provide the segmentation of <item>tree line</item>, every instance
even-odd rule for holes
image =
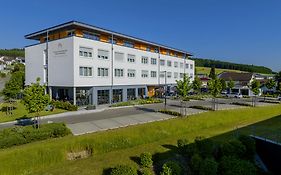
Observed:
[[[15,57],[25,57],[25,54],[24,49],[0,49],[0,56]]]
[[[242,71],[258,73],[268,74],[272,74],[273,72],[271,69],[263,66],[250,65],[244,64],[240,64],[228,62],[216,60],[209,59],[195,58],[190,58],[195,61],[196,66],[201,67],[212,67],[224,69],[238,70]]]

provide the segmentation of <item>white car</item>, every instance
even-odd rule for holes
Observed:
[[[226,94],[227,97],[232,98],[243,98],[243,95],[239,93],[232,93],[230,94]]]

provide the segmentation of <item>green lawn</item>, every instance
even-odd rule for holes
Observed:
[[[204,74],[209,75],[211,68],[207,67],[196,67],[197,74]],[[226,69],[222,69],[216,68],[215,71],[216,69],[216,74],[219,74],[223,72],[237,72],[239,73],[243,71],[236,70]]]
[[[26,115],[26,117],[34,117],[35,115],[35,113],[31,113],[29,114],[26,110],[24,105],[19,101],[18,101],[13,105],[17,108],[14,110],[12,115],[7,115],[5,111],[6,110],[1,110],[1,109],[10,104],[4,103],[0,103],[0,119],[0,123],[9,121],[13,121]],[[55,110],[51,112],[49,111],[44,111],[40,112],[40,116],[50,115],[51,114],[55,114],[65,112],[67,111],[60,109],[55,109]]]
[[[146,151],[153,153],[158,153],[164,156],[168,148],[161,146],[165,144],[175,145],[177,140],[181,138],[186,138],[191,141],[197,136],[212,137],[219,139],[225,139],[233,136],[235,134],[229,133],[238,127],[243,127],[239,132],[248,133],[253,129],[248,125],[256,124],[255,132],[261,134],[265,134],[264,128],[266,127],[276,131],[281,129],[281,105],[275,105],[273,106],[250,108],[202,113],[186,118],[180,118],[134,126],[109,131],[90,134],[76,137],[72,136],[68,136],[64,138],[48,140],[20,146],[0,151],[0,174],[67,174],[72,175],[77,174],[81,175],[94,174],[101,174],[105,168],[109,168],[117,164],[125,164],[138,165],[131,159]],[[66,161],[66,153],[71,150],[80,150],[86,147],[93,147],[93,156],[84,160]]]

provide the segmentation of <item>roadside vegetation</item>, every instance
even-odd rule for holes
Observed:
[[[146,98],[148,99],[143,99],[131,100],[126,102],[122,102],[116,103],[111,105],[111,107],[115,107],[128,106],[141,105],[148,104],[159,103],[163,103],[163,101],[159,99],[153,98]]]
[[[269,119],[274,118],[273,122],[265,122],[265,124],[257,124],[258,127],[254,129],[257,134],[266,134],[264,128],[270,127],[279,131],[280,127],[281,117],[273,118],[281,115],[281,106],[268,106],[266,107],[246,108],[234,110],[230,110],[202,113],[186,118],[178,118],[165,121],[157,122],[117,129],[112,131],[96,133],[76,137],[68,136],[62,138],[47,140],[6,149],[0,151],[0,174],[82,174],[101,174],[119,164],[128,165],[138,169],[138,165],[132,157],[139,157],[142,152],[150,152],[158,162],[162,162],[160,166],[171,156],[170,149],[174,146],[161,146],[164,145],[175,145],[179,139],[187,139],[191,144],[196,137],[201,136],[205,138],[218,137],[222,140],[232,138],[234,134],[219,135],[232,131],[240,125],[246,128],[241,129],[241,133],[248,134],[252,132],[252,127],[247,128],[246,126]],[[92,155],[88,158],[83,159],[74,161],[67,161],[67,155],[69,152],[78,153],[84,150],[92,150]]]

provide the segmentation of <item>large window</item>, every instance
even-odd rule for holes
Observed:
[[[180,63],[180,68],[183,68],[183,63]]]
[[[130,77],[135,77],[136,76],[135,73],[136,75],[136,70],[132,69],[128,69],[127,72],[127,76]]]
[[[160,64],[161,66],[165,66],[165,60],[160,60]]]
[[[82,76],[92,76],[92,67],[79,67],[79,75]]]
[[[172,72],[167,72],[167,78],[171,78],[172,76]]]
[[[98,76],[103,77],[107,77],[108,75],[108,68],[98,68]]]
[[[180,78],[183,78],[184,77],[184,73],[180,73]]]
[[[134,100],[136,97],[136,89],[134,88],[131,88],[127,89],[127,99],[130,100]]]
[[[190,64],[190,69],[193,69],[193,64]]]
[[[108,60],[109,58],[109,51],[105,50],[98,49],[98,58],[101,59]]]
[[[149,73],[150,72],[146,70],[142,70],[141,73],[141,77],[143,78],[147,78]]]
[[[177,68],[178,66],[178,62],[174,62],[174,67]]]
[[[142,56],[141,61],[141,63],[146,64],[148,64],[148,57],[146,57]]]
[[[151,76],[152,78],[156,78],[157,76],[157,72],[155,71],[151,71]]]
[[[144,98],[146,95],[146,89],[144,88],[138,88],[138,96],[142,98]]]
[[[159,78],[164,78],[165,76],[165,71],[161,71],[159,75],[161,77]]]
[[[124,58],[124,53],[119,52],[115,52],[115,60],[121,62],[123,62]]]
[[[167,66],[170,67],[172,66],[172,62],[168,60],[167,62]]]
[[[110,100],[109,98],[110,94],[109,96],[109,90],[98,90],[97,93],[98,97],[97,101],[98,99],[98,105],[104,104],[108,104]]]
[[[121,89],[113,89],[113,100],[112,98],[113,102],[114,103],[121,102],[123,98],[123,92],[122,94],[123,90]]]
[[[134,47],[134,43],[130,41],[124,41],[124,46],[133,48]]]
[[[79,56],[81,57],[92,58],[93,56],[93,49],[91,48],[83,47],[79,47]]]
[[[185,64],[185,68],[188,69],[189,69],[189,64]]]
[[[98,34],[96,34],[89,32],[84,31],[83,33],[83,37],[86,38],[94,40],[98,40],[99,42],[100,38],[100,35]]]
[[[151,58],[151,63],[152,65],[156,65],[157,63],[157,59],[155,58]]]
[[[122,69],[115,69],[115,77],[123,77],[124,75],[124,70]]]
[[[130,54],[128,54],[128,56],[127,61],[133,63],[135,62],[135,57],[137,56]]]
[[[174,78],[177,79],[178,77],[178,72],[174,72]]]

